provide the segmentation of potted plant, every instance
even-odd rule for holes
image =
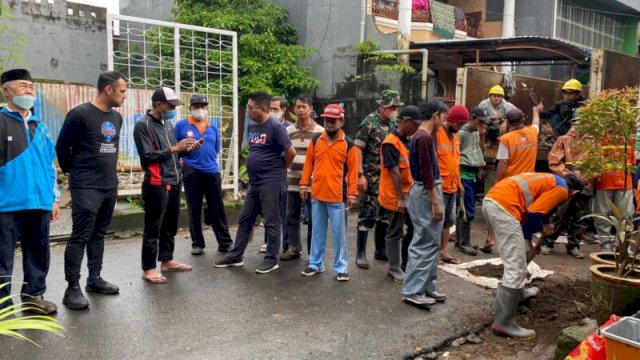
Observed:
[[[14,304],[0,309],[0,336],[7,336],[16,338],[22,340],[28,341],[37,346],[41,346],[19,332],[19,330],[37,330],[49,332],[63,337],[64,327],[54,318],[50,316],[40,315],[25,315],[21,312],[30,311],[37,311],[37,308],[33,307],[31,303],[24,303],[20,304]],[[0,299],[0,304],[4,303],[14,296],[9,295]],[[6,287],[9,283],[1,283],[0,288]]]
[[[582,140],[583,148],[587,153],[585,160],[576,167],[581,175],[588,179],[596,179],[606,171],[618,171],[622,174],[633,172],[636,168],[629,164],[627,159],[634,149],[633,144],[637,129],[636,123],[640,115],[640,108],[638,108],[638,88],[613,89],[604,91],[589,99],[579,111],[579,121],[573,126]],[[637,230],[634,225],[636,219],[627,217],[623,211],[633,201],[633,197],[627,196],[619,203],[620,207],[609,201],[613,216],[608,217],[594,214],[588,216],[612,225],[615,232],[613,247],[613,263],[592,265],[590,269],[592,276],[592,300],[596,320],[603,324],[612,312],[618,315],[630,315],[640,309],[640,271],[638,267],[640,260],[638,256],[640,249]],[[625,189],[627,186],[627,176],[624,175]]]

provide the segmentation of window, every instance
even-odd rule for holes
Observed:
[[[620,52],[623,48],[624,36],[624,26],[618,17],[577,6],[573,2],[566,0],[560,0],[558,3],[558,9],[556,21],[556,30],[555,37],[570,42],[593,48],[603,48]]]
[[[486,0],[486,21],[502,21],[503,19],[504,4],[504,0]]]
[[[68,8],[67,10],[67,14],[70,16],[73,16],[74,14],[74,10],[72,8]]]
[[[85,12],[83,10],[79,10],[79,15],[80,17],[84,17],[85,16]]]

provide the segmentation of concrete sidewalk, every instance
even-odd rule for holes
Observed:
[[[372,260],[373,232],[370,236],[369,254],[372,265],[370,270],[357,269],[354,264],[356,230],[350,225],[350,282],[337,282],[330,264],[333,254],[329,244],[326,259],[327,272],[313,277],[302,277],[299,272],[306,266],[307,255],[297,261],[280,263],[281,268],[269,274],[259,275],[253,271],[263,257],[257,252],[264,235],[263,228],[256,228],[254,241],[249,245],[242,268],[216,269],[211,265],[219,255],[210,231],[206,235],[209,246],[201,257],[191,257],[188,233],[181,233],[176,242],[176,260],[193,264],[193,272],[167,274],[168,283],[160,285],[149,284],[141,280],[140,258],[141,242],[140,238],[108,242],[105,253],[103,276],[121,287],[121,294],[114,296],[88,294],[91,305],[88,311],[73,312],[65,308],[61,302],[65,287],[63,264],[64,244],[53,245],[46,297],[59,305],[57,317],[66,328],[66,338],[35,332],[27,333],[44,348],[4,337],[0,338],[1,359],[379,359],[383,358],[398,359],[420,347],[429,347],[465,330],[477,328],[492,318],[493,292],[439,271],[439,290],[446,292],[449,298],[446,303],[434,305],[429,312],[404,304],[400,297],[401,286],[392,282],[386,275],[386,263]],[[18,254],[14,280],[22,280],[21,260]],[[87,267],[83,264],[83,286]],[[14,293],[20,287],[14,284]]]

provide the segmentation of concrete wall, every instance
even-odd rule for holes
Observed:
[[[120,6],[120,14],[123,15],[139,17],[157,20],[168,20],[172,17],[171,11],[174,5],[172,0],[119,0]]]
[[[16,19],[11,22],[12,31],[15,35],[28,37],[26,47],[21,51],[25,59],[21,64],[8,64],[9,67],[22,66],[29,67],[34,78],[74,83],[95,84],[100,72],[107,69],[107,54],[106,9],[92,6],[72,3],[60,0],[54,0],[52,6],[45,0],[38,4],[34,2],[12,0],[2,2],[11,8]],[[68,9],[73,9],[73,15],[68,15]],[[81,10],[84,16],[80,16]]]

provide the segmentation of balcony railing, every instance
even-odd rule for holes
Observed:
[[[384,17],[389,19],[398,20],[399,0],[373,0],[372,5],[372,12],[374,16]],[[455,28],[466,33],[469,37],[479,37],[479,24],[476,19],[465,16],[465,20],[456,20]],[[432,22],[431,12],[422,10],[412,10],[412,22]]]

